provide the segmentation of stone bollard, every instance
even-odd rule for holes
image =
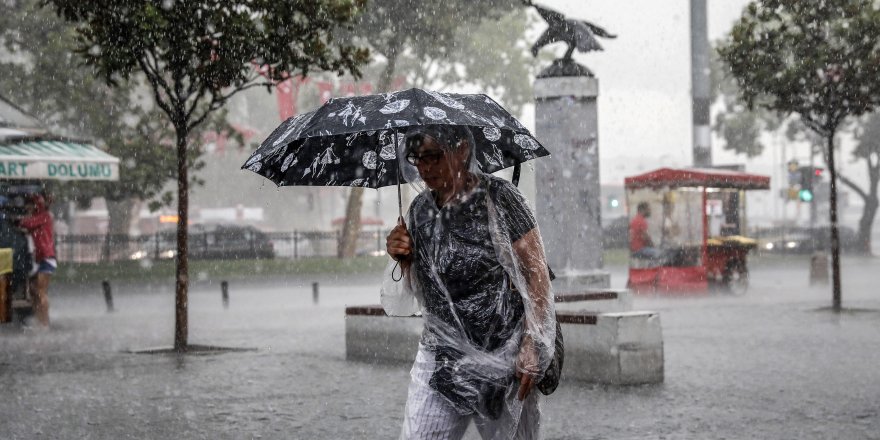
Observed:
[[[314,304],[318,304],[319,300],[319,283],[317,282],[313,282],[312,285],[312,290],[313,302]]]
[[[224,280],[222,281],[221,282],[221,290],[222,302],[224,309],[228,309],[229,305],[229,300],[228,281]]]
[[[809,284],[812,285],[820,284],[827,285],[829,281],[828,257],[827,253],[818,250],[811,255],[810,263]]]
[[[113,301],[111,286],[108,280],[102,280],[102,287],[108,314],[110,312],[114,312],[114,308]]]

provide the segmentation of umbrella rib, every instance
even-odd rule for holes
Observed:
[[[399,211],[399,218],[402,219],[402,203],[401,186],[400,179],[401,181],[400,158],[396,156],[401,152],[397,152],[395,156],[397,159],[397,169],[396,173],[397,177],[397,191]],[[395,150],[399,147],[398,136],[398,130],[393,128],[394,146]]]

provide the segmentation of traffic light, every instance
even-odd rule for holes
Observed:
[[[808,189],[801,189],[798,193],[798,197],[800,201],[805,202],[812,202],[814,196],[812,190]]]
[[[803,166],[798,169],[800,176],[798,195],[798,199],[803,202],[812,202],[814,198],[814,187],[818,185],[822,180],[823,170],[822,168],[811,166]]]

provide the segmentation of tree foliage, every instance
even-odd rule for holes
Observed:
[[[342,26],[350,25],[365,2],[361,0],[206,0],[200,1],[158,0],[45,0],[58,14],[76,25],[78,40],[77,52],[110,86],[118,86],[136,74],[143,74],[152,93],[154,103],[165,115],[175,132],[178,217],[177,229],[175,350],[187,350],[187,306],[188,272],[187,254],[189,135],[237,93],[250,87],[263,86],[268,88],[292,74],[307,74],[313,69],[359,74],[358,66],[367,60],[368,52],[348,41],[337,38],[335,32]]]
[[[357,24],[352,30],[352,38],[362,41],[380,56],[382,65],[376,88],[379,92],[387,92],[397,72],[405,72],[410,83],[420,87],[435,89],[467,84],[476,86],[491,93],[516,113],[530,97],[531,91],[528,76],[529,67],[534,65],[522,41],[526,19],[521,2],[510,0],[485,0],[481,1],[457,0],[424,2],[411,0],[371,0],[358,19]],[[360,213],[362,206],[363,189],[352,187],[346,209],[346,217],[339,245],[339,255],[346,258],[354,255],[360,228]]]
[[[880,99],[880,83],[876,79],[880,73],[880,49],[876,45],[880,32],[880,12],[875,2],[868,0],[767,0],[752,2],[747,6],[743,16],[731,31],[730,38],[719,50],[737,83],[742,97],[750,109],[761,107],[786,114],[797,113],[807,126],[824,137],[835,131],[846,117],[862,115],[875,107]]]
[[[484,20],[497,20],[521,4],[510,0],[487,0],[478,2],[462,0],[423,2],[412,0],[372,0],[358,18],[357,24],[353,29],[353,34],[367,42],[373,51],[383,57],[386,61],[385,70],[379,84],[380,91],[385,91],[396,69],[396,63],[401,55],[408,54],[413,58],[420,61],[441,60],[454,63],[458,45],[463,41],[469,40],[472,31]]]
[[[177,127],[189,130],[201,123],[212,112],[220,108],[231,95],[245,88],[260,85],[271,87],[294,71],[307,75],[313,69],[343,73],[347,71],[357,72],[358,65],[367,60],[368,52],[350,43],[334,40],[333,32],[338,25],[351,22],[363,2],[352,0],[320,0],[305,2],[294,0],[226,1],[218,0],[198,1],[97,0],[88,2],[74,0],[49,0],[58,13],[69,21],[80,23],[78,52],[109,83],[115,85],[119,79],[127,79],[135,72],[143,72],[154,89],[156,103]],[[201,110],[201,102],[208,102],[208,106]]]
[[[741,96],[750,108],[761,107],[786,115],[797,114],[805,125],[827,141],[823,152],[830,174],[830,214],[834,308],[840,310],[839,232],[837,222],[837,170],[835,164],[834,139],[840,126],[848,118],[871,112],[880,102],[880,45],[880,7],[872,0],[763,0],[750,2],[719,52],[736,80]]]
[[[14,55],[0,63],[0,92],[49,125],[53,133],[75,138],[86,138],[114,156],[121,158],[119,181],[112,182],[71,182],[62,185],[46,182],[56,201],[74,201],[78,207],[88,207],[94,197],[102,197],[107,205],[109,220],[102,255],[104,259],[110,258],[113,236],[128,233],[135,213],[141,202],[150,200],[150,208],[154,210],[173,201],[173,192],[164,189],[169,181],[176,179],[173,131],[158,111],[143,96],[142,75],[136,75],[132,81],[111,88],[75,55],[77,34],[74,27],[46,8],[42,8],[37,0],[26,0],[13,3],[0,20],[0,39],[5,50]],[[218,112],[210,118],[209,123],[190,133],[190,139],[198,139],[204,130],[232,132],[232,128],[226,123],[225,114]],[[188,151],[189,166],[195,170],[202,167],[199,148]],[[61,204],[54,209],[64,217],[68,214]],[[192,183],[201,183],[193,176]]]
[[[722,107],[721,111],[717,113],[713,122],[713,129],[724,141],[723,148],[750,158],[760,156],[766,147],[760,138],[763,132],[778,130],[784,121],[777,113],[755,105],[751,109],[740,99],[740,92],[736,82],[724,60],[716,54],[710,58],[710,77],[711,89],[713,94],[712,101],[719,102]]]

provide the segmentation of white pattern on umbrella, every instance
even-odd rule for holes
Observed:
[[[470,109],[466,109],[461,111],[468,116],[482,123],[482,124],[490,126],[493,125],[493,121],[488,118],[476,113]]]
[[[465,108],[465,106],[459,102],[442,93],[434,91],[426,91],[427,95],[428,94],[445,105],[451,108],[460,110]]]
[[[514,142],[522,148],[528,150],[535,150],[539,148],[540,144],[531,137],[527,135],[519,134],[514,135]]]
[[[354,187],[358,187],[367,186],[368,181],[367,183],[366,179],[361,178],[357,178],[350,182],[350,186]]]
[[[313,112],[296,115],[289,120],[287,128],[282,135],[277,138],[273,143],[273,147],[277,147],[281,143],[286,141],[292,135],[294,137],[298,137],[305,126],[311,119]]]
[[[406,108],[410,104],[410,100],[406,99],[401,99],[401,100],[390,102],[385,104],[379,111],[384,114],[391,114],[398,113]]]
[[[382,147],[379,154],[379,157],[384,160],[392,160],[397,157],[396,150],[393,139],[394,139],[393,134],[386,132],[380,135],[380,143],[382,143]],[[404,136],[398,136],[402,138]]]
[[[496,148],[494,154],[490,154],[486,152],[483,152],[485,162],[489,164],[500,168],[502,165],[503,161],[502,161],[500,152]]]
[[[344,109],[338,112],[332,112],[328,114],[328,117],[340,117],[344,126],[353,126],[356,121],[365,124],[366,118],[362,114],[361,107],[356,107],[353,102],[349,101]]]
[[[259,172],[261,168],[262,165],[259,161],[248,166],[247,165],[247,169],[253,172]]]
[[[505,122],[504,119],[495,116],[491,116],[492,120],[496,126],[500,127],[504,127],[505,126]]]
[[[377,154],[373,151],[366,151],[362,157],[362,162],[365,167],[372,170],[376,169],[377,165]]]
[[[286,172],[289,167],[296,164],[298,161],[296,158],[296,154],[294,153],[290,153],[284,160],[280,169],[282,173],[283,172]]]
[[[396,150],[393,144],[389,144],[384,146],[383,146],[379,154],[380,158],[384,160],[393,160],[397,158]]]
[[[346,146],[350,147],[359,136],[361,134],[360,132],[356,132],[356,133],[349,134],[346,138]]]
[[[494,142],[499,140],[501,136],[501,132],[498,128],[492,127],[483,127],[482,131],[485,138],[491,142]]]
[[[304,173],[303,178],[311,173],[314,179],[315,178],[319,177],[326,171],[327,165],[340,163],[340,161],[333,151],[331,146],[326,149],[322,154],[315,158],[309,168],[308,167]]]
[[[434,107],[426,106],[428,107],[424,107],[423,111],[426,116],[434,120],[439,120],[444,119],[448,116],[444,110]]]
[[[262,158],[262,154],[260,153],[255,153],[245,164],[245,166],[248,167],[256,162],[260,161]]]

